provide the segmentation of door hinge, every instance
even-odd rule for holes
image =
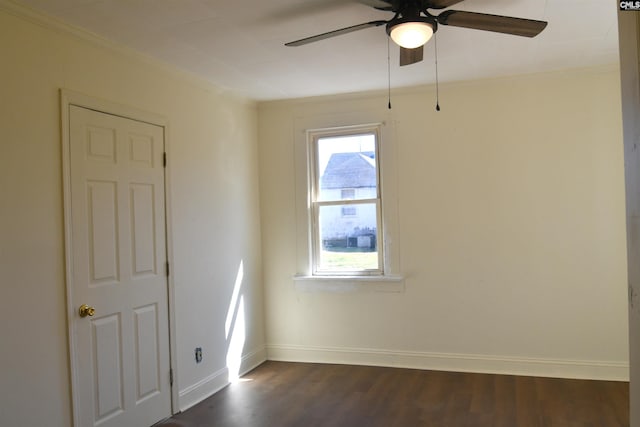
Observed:
[[[170,386],[173,386],[173,371],[174,370],[170,369],[169,374]]]
[[[166,277],[169,277],[170,274],[169,263],[170,262],[166,261],[165,266],[166,273]]]
[[[165,167],[166,169],[167,163],[167,153],[165,152],[163,152],[163,167]]]

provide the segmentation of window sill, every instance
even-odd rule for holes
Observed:
[[[293,277],[296,290],[303,292],[318,292],[339,293],[362,292],[376,292],[399,293],[404,292],[404,277],[396,275],[372,276],[309,276],[299,275]]]

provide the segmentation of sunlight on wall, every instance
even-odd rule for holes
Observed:
[[[239,267],[235,283],[233,292],[227,314],[225,324],[225,338],[229,339],[229,334],[232,322],[233,322],[235,312],[244,274],[243,261],[241,261]]]
[[[238,381],[240,372],[242,359],[242,352],[244,347],[246,336],[245,321],[244,298],[240,293],[244,274],[243,261],[241,261],[238,271],[225,323],[225,336],[228,344],[226,362],[227,362],[228,378],[230,382]]]

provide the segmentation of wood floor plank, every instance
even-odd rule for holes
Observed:
[[[467,373],[443,372],[380,367],[274,362],[265,363],[243,377],[242,381],[234,383],[195,406],[157,425],[163,427],[409,427],[415,426],[436,427],[629,427],[629,388],[627,382],[593,381]]]

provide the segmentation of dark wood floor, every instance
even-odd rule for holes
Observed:
[[[300,426],[362,427],[367,426],[392,427],[432,426],[437,427],[600,427],[629,426],[629,388],[627,382],[591,381],[496,375],[428,371],[375,367],[274,362],[266,362],[245,376],[241,382],[234,383],[192,408],[158,425],[164,427],[237,427],[272,426],[277,427]]]

